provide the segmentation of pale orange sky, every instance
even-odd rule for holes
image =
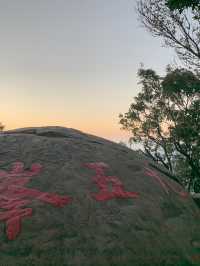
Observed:
[[[56,125],[74,128],[93,134],[116,141],[129,139],[127,133],[120,130],[118,115],[127,111],[132,100],[139,90],[137,83],[137,72],[142,61],[146,67],[155,69],[159,74],[163,74],[167,64],[172,62],[174,54],[171,50],[161,47],[161,42],[153,37],[140,27],[135,10],[135,0],[69,0],[65,1],[61,0],[53,1],[46,0],[40,1],[13,0],[0,2],[0,30],[1,34],[0,51],[0,93],[1,97],[0,112],[0,121],[9,129],[31,126],[43,126]]]

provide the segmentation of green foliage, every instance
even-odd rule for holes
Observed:
[[[124,130],[128,130],[132,132],[131,142],[140,143],[142,144],[147,154],[154,160],[160,163],[173,173],[178,176],[180,180],[185,186],[190,191],[200,192],[200,138],[199,134],[200,130],[200,80],[197,75],[185,69],[173,69],[168,66],[166,76],[163,78],[159,77],[153,69],[139,69],[138,74],[142,87],[142,91],[136,96],[127,113],[120,115],[120,123]]]
[[[173,92],[177,94],[186,93],[190,94],[194,92],[195,93],[200,92],[200,82],[199,78],[195,76],[192,72],[184,69],[177,69],[175,70],[165,77],[165,80],[163,81],[163,85],[165,89],[166,94],[168,92],[170,96]]]
[[[200,1],[198,0],[169,0],[165,2],[167,3],[166,4],[171,10],[175,10],[177,9],[181,12],[185,9],[191,7],[192,9],[199,8],[200,6]]]

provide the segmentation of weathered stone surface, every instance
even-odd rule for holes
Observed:
[[[11,266],[16,265],[25,266],[29,265],[90,266],[100,266],[181,265],[200,265],[200,212],[190,196],[183,189],[179,184],[160,171],[147,158],[127,148],[109,141],[71,129],[56,127],[48,127],[44,128],[28,128],[5,132],[0,135],[0,253],[1,265]]]

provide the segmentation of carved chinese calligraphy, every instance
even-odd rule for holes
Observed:
[[[59,196],[55,194],[42,192],[38,190],[23,187],[28,183],[32,177],[37,175],[41,172],[41,168],[42,168],[40,164],[32,164],[31,169],[29,170],[24,170],[24,164],[21,162],[14,162],[11,171],[7,172],[2,170],[0,172],[0,208],[5,211],[0,211],[0,221],[6,221],[6,231],[8,239],[11,240],[15,239],[20,232],[21,228],[21,221],[24,217],[28,217],[32,216],[32,208],[23,208],[31,202],[31,199],[35,198],[46,203],[48,203],[56,207],[62,207],[68,204],[71,200],[71,198],[67,196]]]
[[[146,166],[145,169],[145,174],[156,179],[156,180],[162,187],[167,194],[169,194],[169,189],[171,190],[182,197],[187,197],[188,195],[188,193],[182,190],[182,191],[177,190],[176,188],[169,183],[168,184],[167,179],[163,180],[161,178],[156,171],[153,170]]]
[[[86,167],[95,170],[96,174],[92,179],[96,184],[100,190],[98,193],[93,193],[92,195],[97,201],[101,201],[110,200],[114,198],[134,198],[138,197],[139,194],[136,192],[131,192],[125,191],[124,187],[121,181],[115,176],[108,176],[105,174],[105,170],[109,168],[109,166],[102,162],[98,162],[100,163],[87,163],[83,165]],[[112,185],[112,189],[110,192],[108,185],[110,182]]]
[[[30,204],[32,199],[36,199],[46,203],[48,203],[56,207],[63,207],[72,201],[71,197],[66,196],[62,196],[52,193],[42,192],[36,189],[29,188],[25,187],[32,177],[36,176],[41,172],[42,166],[39,164],[32,164],[30,170],[25,170],[23,162],[14,162],[10,171],[0,170],[0,210],[0,221],[4,221],[6,224],[6,231],[8,239],[11,240],[15,239],[20,232],[21,228],[21,222],[23,218],[32,216],[32,208],[24,207]],[[95,171],[95,174],[92,178],[93,182],[97,185],[99,192],[90,194],[96,201],[104,201],[111,200],[115,198],[137,198],[140,194],[137,192],[126,191],[124,186],[117,176],[112,176],[106,175],[105,171],[109,169],[108,165],[102,162],[97,162],[93,163],[85,163],[83,166]],[[168,195],[170,190],[183,197],[187,197],[188,193],[182,190],[178,190],[167,181],[161,178],[158,173],[147,166],[145,166],[145,174],[155,179],[161,186]]]

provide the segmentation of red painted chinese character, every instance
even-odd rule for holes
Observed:
[[[109,166],[102,162],[98,162],[100,163],[87,163],[83,165],[87,167],[87,168],[95,170],[96,174],[92,179],[96,184],[100,190],[98,193],[92,193],[92,195],[97,201],[101,201],[110,200],[114,198],[134,198],[138,197],[139,194],[136,192],[131,192],[125,191],[124,187],[121,181],[115,176],[109,176],[105,175],[105,170],[109,168]],[[109,181],[112,185],[112,189],[110,192],[108,187]]]
[[[167,179],[161,179],[161,178],[157,172],[153,170],[146,166],[145,169],[146,170],[145,173],[146,174],[151,177],[155,178],[160,184],[166,193],[169,194],[169,189],[170,189],[174,192],[178,194],[182,197],[187,197],[188,195],[188,193],[182,190],[183,191],[179,191],[176,189],[171,184],[167,182]]]
[[[32,208],[23,208],[32,201],[30,199],[37,199],[46,203],[48,203],[56,207],[62,207],[68,204],[71,200],[71,198],[67,196],[61,196],[51,193],[47,193],[34,189],[26,188],[25,185],[30,181],[31,177],[39,174],[42,168],[40,164],[32,164],[31,169],[29,170],[24,170],[24,165],[21,161],[13,163],[11,171],[7,172],[7,171],[0,170],[0,209],[3,209],[5,211],[0,211],[0,221],[6,221],[6,229],[8,240],[14,240],[21,230],[21,221],[24,217],[28,217],[32,216]]]

